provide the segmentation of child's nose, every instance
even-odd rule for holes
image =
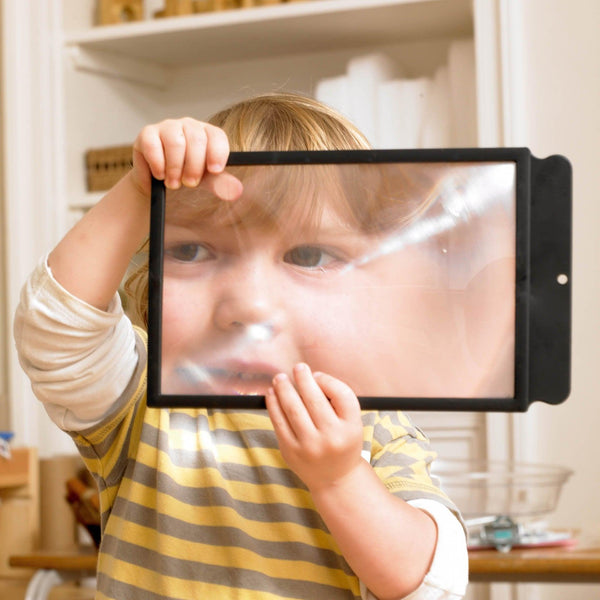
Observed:
[[[216,304],[214,314],[215,324],[219,329],[229,331],[238,330],[250,335],[258,341],[265,341],[271,338],[279,332],[283,324],[283,310],[279,300],[283,291],[261,270],[254,269],[241,273],[232,274],[227,283],[222,289]]]

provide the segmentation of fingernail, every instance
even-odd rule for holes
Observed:
[[[168,179],[165,183],[166,187],[172,190],[176,190],[180,188],[182,183],[178,180],[174,179]]]
[[[299,363],[295,365],[295,371],[300,372],[309,370],[309,368],[307,364],[305,363]]]
[[[223,171],[225,167],[225,163],[213,162],[215,163],[211,163],[207,164],[207,168],[210,172],[215,173],[219,173]]]
[[[183,185],[187,187],[197,187],[201,181],[197,178],[183,178],[182,181]]]
[[[281,382],[285,381],[287,379],[287,375],[284,373],[278,373],[278,374],[274,376],[273,381],[274,383]]]

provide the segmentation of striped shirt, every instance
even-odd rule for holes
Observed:
[[[157,409],[146,406],[145,333],[136,331],[139,357],[137,372],[110,415],[90,429],[71,433],[100,490],[103,534],[98,563],[98,599],[225,599],[262,600],[291,598],[328,600],[360,598],[359,582],[342,555],[315,508],[307,488],[287,466],[278,449],[277,441],[266,410]],[[406,500],[429,497],[457,511],[452,503],[432,482],[428,467],[434,456],[424,435],[400,412],[363,412],[363,453],[390,492]]]

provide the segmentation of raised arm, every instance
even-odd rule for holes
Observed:
[[[436,522],[433,517],[390,493],[368,462],[362,459],[362,426],[359,402],[351,389],[339,380],[322,373],[312,374],[307,364],[299,364],[294,369],[294,383],[283,373],[276,376],[266,396],[267,405],[278,439],[281,452],[290,467],[304,482],[310,491],[316,507],[350,566],[358,577],[379,600],[395,600],[405,597],[421,586],[435,559],[445,564],[436,564],[435,589],[423,589],[410,598],[461,598],[466,582],[466,546],[461,526],[445,507],[439,507],[448,513],[451,535],[449,543],[448,531],[444,532],[443,551],[441,555],[436,552],[439,540]]]
[[[131,258],[148,234],[151,176],[164,181],[167,188],[176,189],[182,186],[195,187],[199,185],[206,187],[223,200],[234,200],[241,194],[242,186],[237,179],[223,171],[229,154],[229,145],[226,134],[217,127],[188,118],[174,120],[170,119],[143,128],[135,140],[133,151],[133,167],[63,238],[49,256],[48,262],[56,280],[73,295],[104,311],[120,285]]]

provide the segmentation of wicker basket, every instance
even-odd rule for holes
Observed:
[[[133,150],[132,146],[117,146],[104,148],[88,150],[85,155],[87,178],[87,187],[89,192],[108,190],[130,170],[132,165],[132,158]]]

